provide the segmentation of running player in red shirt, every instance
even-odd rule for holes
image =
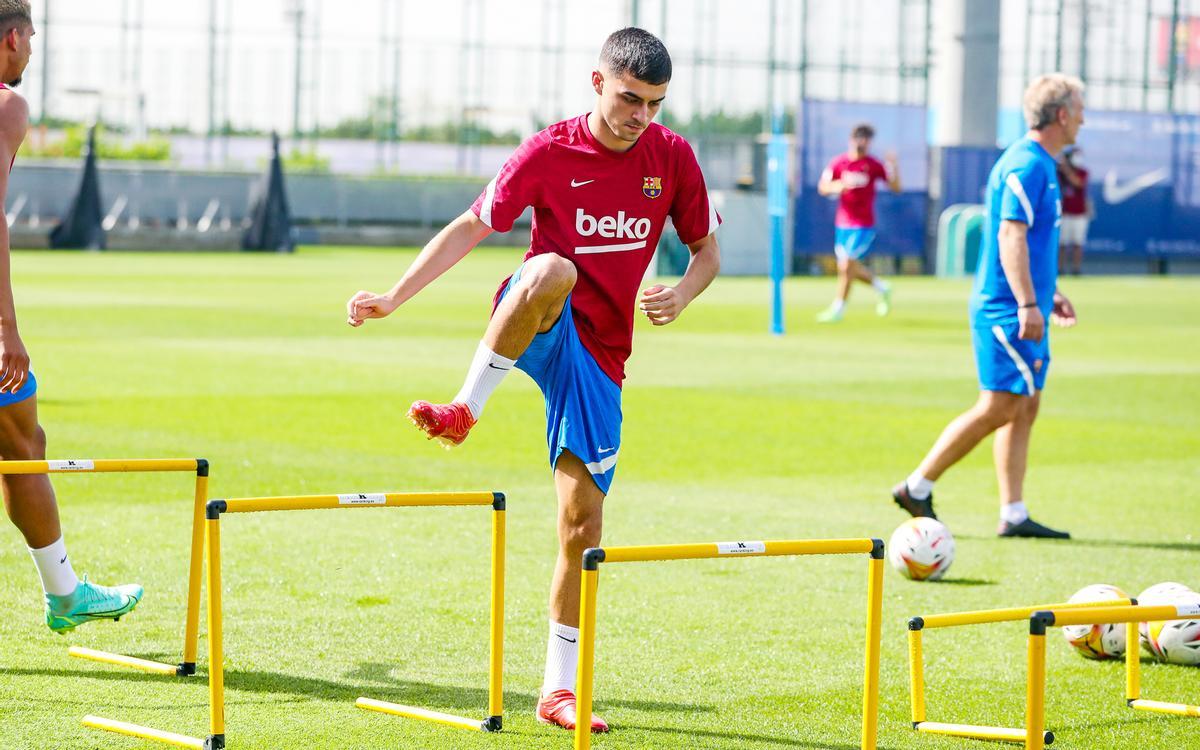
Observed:
[[[8,88],[19,84],[32,54],[31,40],[34,34],[29,0],[0,0],[0,97],[0,162],[9,161],[10,170],[0,169],[0,460],[45,460],[46,436],[37,418],[37,382],[30,368],[30,357],[18,332],[11,283],[8,223],[3,215],[11,167],[28,128],[28,107],[24,99]],[[50,629],[61,634],[94,619],[116,619],[133,610],[144,595],[142,587],[135,584],[106,588],[78,578],[67,554],[54,491],[47,474],[12,474],[1,477],[6,510],[12,522],[22,533],[41,579],[45,600],[45,621]]]
[[[386,295],[360,291],[347,303],[350,325],[386,316],[459,261],[490,232],[507,232],[527,207],[533,207],[532,243],[519,269],[499,286],[489,324],[460,391],[449,404],[414,403],[408,415],[424,432],[448,445],[460,444],[479,418],[488,397],[511,368],[523,369],[538,383],[546,399],[547,439],[558,499],[559,554],[551,588],[547,665],[536,716],[541,722],[574,729],[580,570],[583,550],[600,544],[603,502],[612,482],[620,446],[621,385],[631,348],[635,305],[655,325],[668,325],[708,286],[719,270],[719,249],[714,233],[720,221],[692,149],[683,138],[652,121],[667,93],[672,61],[661,40],[638,28],[625,28],[607,37],[591,81],[598,98],[594,112],[552,125],[523,142],[472,206],[428,243],[400,281]],[[687,271],[675,287],[653,284],[638,292],[668,216],[692,255]],[[590,717],[593,731],[607,731],[607,725],[596,716]]]
[[[838,196],[839,204],[835,220],[835,251],[838,267],[838,287],[835,299],[829,308],[818,315],[818,322],[831,323],[841,321],[852,283],[856,279],[874,286],[880,297],[876,307],[877,314],[884,316],[890,311],[890,285],[875,276],[861,261],[868,253],[876,237],[874,211],[875,183],[884,180],[893,192],[900,192],[901,188],[896,159],[892,154],[885,156],[886,166],[867,153],[875,131],[869,124],[861,123],[852,130],[847,152],[834,157],[822,174],[818,184],[818,192],[823,196]]]

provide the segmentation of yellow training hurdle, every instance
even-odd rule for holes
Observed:
[[[1041,750],[1054,741],[1054,734],[1045,729],[1045,635],[1047,626],[1126,623],[1126,705],[1137,709],[1188,716],[1200,716],[1200,707],[1140,699],[1140,665],[1138,622],[1180,619],[1200,619],[1200,606],[1139,606],[1133,598],[1097,602],[1067,603],[962,612],[910,618],[909,623],[910,689],[913,728],[921,732],[979,739],[1023,743],[1027,750]],[[923,665],[923,631],[927,629],[1012,621],[1029,621],[1025,727],[1017,728],[926,721],[925,683]]]
[[[497,492],[442,492],[438,493],[379,493],[241,498],[209,501],[205,508],[205,549],[207,554],[210,732],[204,739],[93,717],[85,718],[85,725],[132,736],[200,750],[219,750],[225,747],[224,691],[220,520],[223,514],[295,510],[400,507],[487,506],[492,507],[489,684],[488,717],[478,720],[362,697],[355,702],[361,708],[469,729],[496,732],[502,729],[503,702],[502,689],[504,596],[505,496]]]
[[[68,652],[70,656],[171,676],[190,676],[195,674],[196,668],[203,548],[204,516],[209,474],[209,464],[204,458],[190,459],[89,459],[0,461],[0,475],[182,472],[194,473],[196,478],[194,493],[183,655],[181,662],[175,665],[81,647],[70,647]]]
[[[809,540],[754,541],[592,548],[584,552],[581,586],[579,653],[576,693],[577,699],[577,719],[574,741],[574,750],[589,750],[591,742],[590,721],[593,704],[594,650],[595,645],[596,597],[600,563],[634,562],[745,557],[869,554],[868,574],[868,600],[861,750],[875,750],[877,741],[879,678],[884,549],[883,541],[876,539],[818,539]]]

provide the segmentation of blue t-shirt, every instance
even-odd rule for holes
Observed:
[[[1002,220],[1018,220],[1028,225],[1027,239],[1031,277],[1040,310],[1048,318],[1052,309],[1058,271],[1058,240],[1061,215],[1061,199],[1054,158],[1039,144],[1025,136],[1006,149],[992,169],[987,183],[985,224],[977,272],[969,307],[973,327],[987,327],[1017,323],[1018,305],[1000,262],[998,233]]]

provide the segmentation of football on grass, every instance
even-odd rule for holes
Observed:
[[[931,518],[915,517],[900,525],[893,534],[888,544],[888,557],[893,567],[910,580],[937,580],[942,578],[954,560],[955,542],[948,528],[943,523]]]
[[[1086,658],[1098,660],[1117,658],[1125,654],[1126,645],[1126,624],[1078,625],[1064,626],[1062,632],[1067,641],[1078,653]],[[1095,584],[1086,587],[1075,593],[1068,601],[1069,603],[1094,602],[1127,599],[1127,594],[1117,587],[1109,584]]]

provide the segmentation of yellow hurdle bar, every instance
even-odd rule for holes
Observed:
[[[503,705],[503,651],[506,527],[506,512],[503,505],[494,505],[492,520],[490,609],[489,672],[489,720],[484,727],[497,732],[502,727]]]
[[[224,748],[224,668],[222,606],[223,593],[221,571],[221,545],[219,513],[212,513],[206,507],[205,539],[206,545],[208,604],[207,613],[209,664],[210,729],[210,745],[217,748]]]
[[[1133,644],[1139,644],[1140,638],[1137,622],[1128,622],[1126,626],[1126,652],[1125,656],[1126,672],[1126,700],[1128,705],[1132,706],[1133,702],[1140,698],[1140,648],[1132,647]]]
[[[1061,611],[1056,608],[1049,611],[1053,618],[1048,624],[1056,626],[1064,626],[1090,624],[1108,624],[1188,619],[1200,620],[1200,605],[1175,606],[1171,605],[1153,606],[1133,605],[1135,606],[1112,606],[1096,608],[1085,612],[1075,611]]]
[[[914,728],[919,728],[926,718],[926,705],[924,691],[923,651],[923,631],[918,629],[909,629],[908,633],[909,649],[910,676],[911,715]],[[957,726],[955,725],[945,725],[939,724],[939,726]]]
[[[579,650],[576,691],[578,719],[574,735],[574,750],[589,750],[591,743],[590,721],[594,699],[595,625],[599,564],[603,562],[632,562],[743,557],[792,556],[838,554],[869,554],[868,605],[861,750],[875,750],[877,743],[877,727],[883,576],[883,541],[875,539],[837,539],[743,541],[591,548],[584,552],[581,578]]]
[[[863,714],[861,734],[861,747],[865,750],[873,750],[877,747],[879,682],[882,618],[882,598],[884,579],[884,561],[882,555],[883,543],[879,542],[877,554],[875,540],[871,540],[873,553],[881,556],[868,559],[868,605],[864,673]]]
[[[476,719],[472,719],[415,707],[387,702],[359,696],[355,705],[360,708],[410,718],[419,719],[454,727],[476,731],[481,731],[485,729],[483,723]]]
[[[222,605],[222,588],[220,566],[220,519],[224,513],[376,507],[488,506],[492,507],[489,677],[489,716],[480,721],[421,708],[361,697],[356,700],[356,706],[364,709],[479,731],[497,732],[502,730],[503,606],[506,497],[500,492],[438,492],[434,493],[356,493],[324,495],[241,498],[208,501],[205,507],[206,541],[209,600],[208,615],[210,664],[209,675],[211,718],[211,732],[205,744],[217,749],[225,747]]]
[[[193,472],[198,470],[198,459],[65,459],[63,460],[26,460],[0,461],[0,475],[52,474],[63,473],[130,473],[153,472]]]
[[[740,542],[719,542],[684,544],[611,547],[604,548],[604,562],[609,563],[740,557],[784,556],[871,553],[873,541],[869,539],[834,539],[830,540],[795,540]]]
[[[93,649],[73,648],[67,652],[71,656],[161,674],[188,676],[194,674],[197,650],[201,568],[203,549],[203,514],[206,501],[209,465],[206,459],[69,459],[14,461],[0,461],[0,475],[183,472],[196,473],[196,479],[193,510],[193,527],[188,579],[188,597],[185,624],[185,642],[182,663],[173,665]]]
[[[1200,717],[1200,706],[1193,705],[1163,702],[1153,700],[1138,699],[1128,702],[1131,708],[1154,712],[1183,716],[1196,717]]]
[[[1047,743],[1044,735],[1045,719],[1045,685],[1046,623],[1037,628],[1038,615],[1033,615],[1028,641],[1027,660],[1027,690],[1025,732],[1025,750],[1042,750]]]
[[[991,727],[979,725],[932,722],[920,722],[913,727],[920,732],[982,740],[1022,743],[1026,742],[1026,730],[1022,728]],[[1053,733],[1045,732],[1043,740],[1045,744],[1051,744],[1053,740]]]
[[[82,722],[84,726],[108,731],[129,736],[156,741],[180,747],[204,750],[205,742],[201,739],[175,733],[162,731],[124,722],[111,720],[100,717],[88,715],[83,718]]]
[[[1089,609],[1131,605],[1135,602],[1130,598],[1097,602],[1061,603],[1034,606],[958,612],[933,615],[920,616],[921,629],[941,628],[964,625],[981,624],[1026,620],[1037,611],[1058,611],[1074,609]]]
[[[68,649],[68,654],[73,657],[88,659],[94,661],[127,667],[161,675],[176,676],[179,670],[179,666],[129,656],[96,650],[84,647],[73,646]]]
[[[225,506],[221,513],[235,513],[373,507],[487,506],[493,505],[494,495],[490,492],[432,492],[428,493],[354,493],[325,495],[237,498],[224,500]]]

